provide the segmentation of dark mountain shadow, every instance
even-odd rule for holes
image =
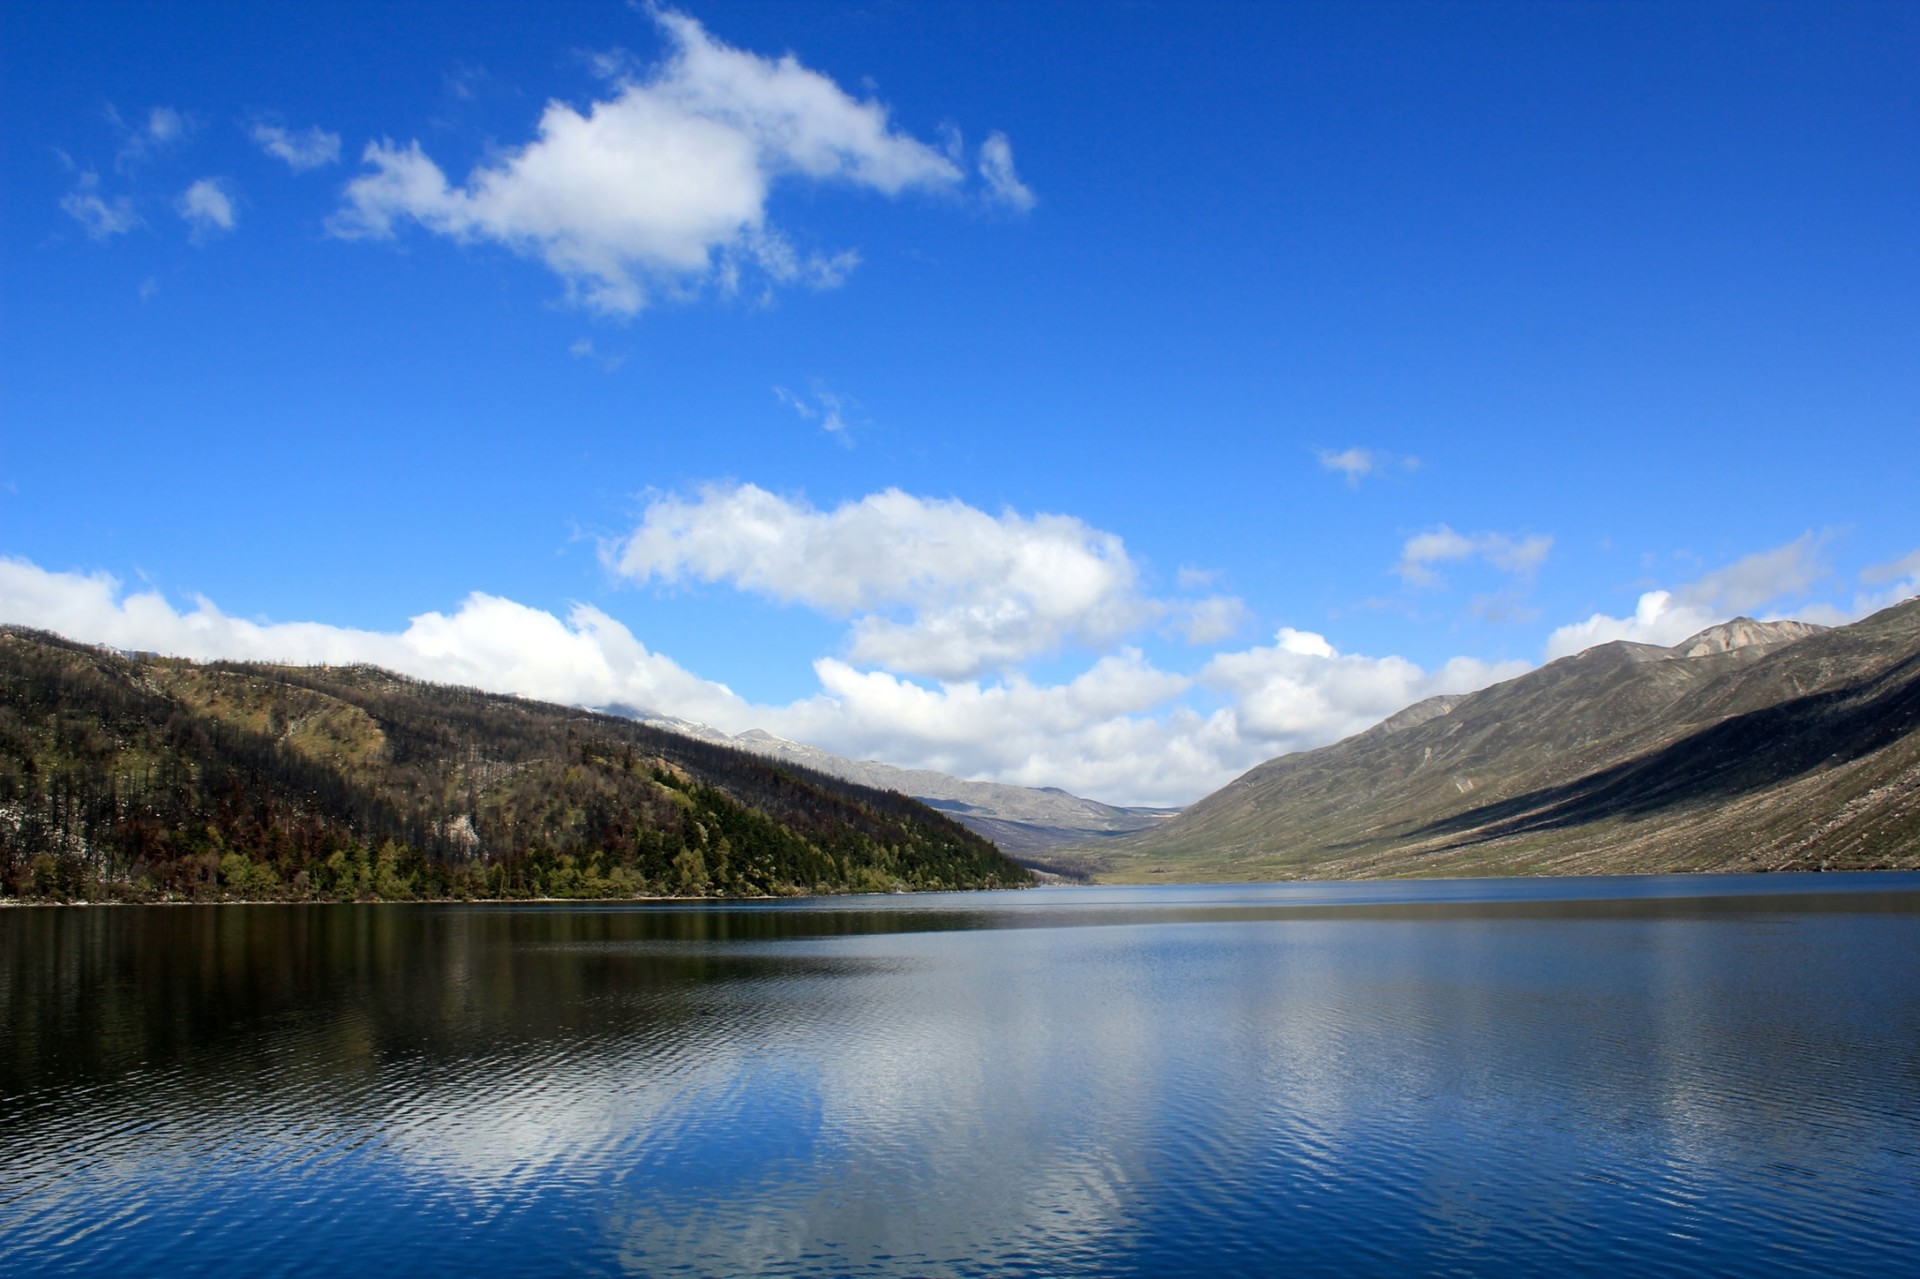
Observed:
[[[1776,786],[1829,763],[1846,762],[1872,754],[1920,728],[1920,653],[1855,686],[1807,696],[1729,718],[1651,753],[1561,786],[1545,788],[1406,830],[1401,838],[1416,839],[1472,833],[1462,846],[1528,832],[1570,828],[1621,816],[1636,818],[1728,800]]]

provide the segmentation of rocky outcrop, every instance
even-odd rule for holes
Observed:
[[[1710,627],[1672,647],[1669,651],[1677,657],[1688,658],[1743,649],[1769,650],[1823,631],[1827,628],[1803,622],[1786,620],[1764,623],[1739,616],[1731,621]]]

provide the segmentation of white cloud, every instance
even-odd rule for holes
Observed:
[[[849,654],[854,660],[941,678],[963,678],[1057,649],[1070,641],[1101,648],[1150,620],[1157,610],[1137,593],[1137,571],[1120,538],[1062,515],[988,514],[956,500],[922,499],[891,488],[825,512],[750,485],[708,485],[691,498],[670,495],[652,501],[633,535],[606,551],[610,568],[639,582],[722,582],[782,603],[799,603],[852,621]]]
[[[184,136],[186,129],[186,119],[174,108],[159,106],[150,110],[145,132],[145,136],[158,143],[170,143]]]
[[[1066,684],[1040,687],[1018,676],[993,684],[965,682],[926,687],[885,672],[863,672],[831,657],[814,663],[822,691],[785,706],[757,706],[648,649],[619,622],[590,607],[576,606],[566,618],[477,592],[452,613],[423,612],[396,634],[308,623],[259,623],[229,616],[204,597],[182,612],[153,591],[127,593],[107,574],[50,573],[22,560],[0,559],[0,621],[51,630],[84,641],[190,657],[301,663],[370,663],[417,677],[580,705],[625,704],[738,731],[759,727],[848,755],[1032,785],[1061,785],[1149,803],[1190,799],[1256,761],[1256,753],[1230,740],[1209,742],[1197,716],[1178,710],[1157,720],[1144,715],[1188,687],[1186,678],[1157,671],[1132,649],[1102,658]]]
[[[1227,702],[1206,715],[1180,703],[1196,680],[1156,668],[1136,649],[1122,647],[1061,684],[1039,684],[1017,673],[989,682],[966,680],[922,684],[885,670],[863,670],[833,657],[814,662],[819,692],[784,705],[755,705],[648,648],[621,623],[592,607],[576,606],[564,617],[477,592],[451,613],[425,612],[394,634],[309,623],[259,623],[229,616],[204,597],[182,612],[154,591],[127,593],[106,574],[54,573],[20,560],[0,559],[0,621],[48,629],[85,641],[192,657],[303,663],[371,663],[421,678],[587,706],[624,704],[738,731],[761,728],[844,755],[1028,786],[1056,786],[1116,803],[1187,803],[1276,753],[1326,744],[1430,693],[1474,688],[1520,670],[1460,660],[1431,673],[1401,659],[1341,655],[1319,635],[1285,629],[1274,646],[1217,656],[1198,678]]]
[[[718,43],[695,20],[667,10],[652,13],[675,47],[671,57],[645,79],[620,79],[612,97],[581,112],[558,100],[546,104],[535,140],[479,168],[455,186],[417,143],[372,142],[362,156],[371,171],[352,181],[330,228],[343,237],[391,237],[402,220],[461,241],[493,241],[544,261],[590,308],[631,315],[659,292],[676,293],[706,285],[735,290],[749,268],[771,283],[835,287],[858,261],[857,254],[802,254],[767,219],[768,194],[777,181],[841,182],[893,196],[911,189],[951,189],[963,177],[942,152],[896,130],[878,101],[857,100],[789,55],[771,60]]]
[[[230,616],[201,596],[190,611],[180,612],[156,591],[126,593],[110,575],[48,572],[26,561],[0,557],[0,621],[45,629],[88,642],[206,660],[217,658],[303,664],[367,662],[417,677],[575,704],[594,705],[622,702],[645,707],[674,707],[673,714],[722,722],[741,701],[722,685],[698,679],[667,658],[649,652],[622,625],[597,610],[579,605],[565,619],[498,597],[474,592],[452,615],[427,611],[398,633],[365,631],[314,623],[260,623]]]
[[[783,386],[774,386],[773,391],[777,400],[791,409],[804,421],[818,423],[821,429],[838,440],[843,446],[852,447],[853,440],[845,414],[859,406],[851,398],[832,391],[816,381],[812,386],[812,400]]]
[[[599,349],[591,338],[582,336],[569,345],[569,353],[574,359],[591,361],[603,371],[610,374],[618,371],[627,362],[629,355],[624,352],[604,352]]]
[[[1319,450],[1317,456],[1323,468],[1343,474],[1349,487],[1356,487],[1361,479],[1377,472],[1396,470],[1415,470],[1421,465],[1418,458],[1387,453],[1359,447],[1352,447],[1338,451],[1327,449]]]
[[[832,658],[814,663],[822,694],[778,708],[754,708],[759,727],[846,755],[1026,786],[1054,786],[1117,803],[1184,804],[1212,791],[1247,769],[1278,754],[1329,744],[1418,700],[1443,692],[1466,692],[1526,671],[1527,663],[1490,664],[1458,658],[1431,672],[1403,659],[1341,654],[1318,635],[1283,629],[1275,645],[1216,656],[1195,679],[1157,669],[1136,650],[1123,647],[1064,684],[1040,685],[1016,674],[990,683],[963,680],[927,686],[885,671],[864,671]],[[1226,704],[1204,714],[1181,701],[1198,684],[1222,696]]]
[[[106,574],[52,573],[22,560],[0,559],[0,620],[53,630],[81,640],[196,657],[315,663],[367,662],[423,678],[587,706],[628,705],[740,732],[757,727],[843,755],[1021,785],[1058,787],[1118,803],[1186,804],[1273,755],[1329,744],[1434,693],[1470,691],[1526,671],[1528,666],[1458,658],[1429,669],[1401,657],[1343,653],[1323,634],[1283,627],[1269,644],[1213,655],[1193,675],[1163,670],[1117,638],[1158,618],[1179,624],[1238,611],[1227,597],[1157,604],[1138,595],[1136,570],[1119,538],[1064,516],[990,515],[958,502],[922,500],[891,490],[825,512],[745,485],[653,502],[632,538],[607,550],[613,568],[639,580],[716,582],[853,619],[848,656],[815,660],[816,691],[784,704],[755,704],[648,647],[617,619],[583,604],[561,615],[476,592],[449,612],[425,611],[394,632],[236,619],[202,597],[183,610],[154,591],[127,591]],[[1671,589],[1645,592],[1629,618],[1595,617],[1553,632],[1549,659],[1618,637],[1668,645],[1740,611],[1762,615],[1821,581],[1820,539],[1811,534]],[[1845,621],[1920,591],[1920,550],[1864,571],[1851,611],[1820,603],[1794,610],[1807,620]],[[1069,638],[1108,649],[1062,683],[1042,683],[1017,670],[980,679],[996,655],[1040,652]]]
[[[1200,681],[1229,695],[1234,706],[1238,733],[1268,745],[1268,755],[1323,745],[1364,729],[1412,703],[1443,693],[1467,692],[1526,672],[1528,663],[1493,664],[1457,657],[1431,673],[1404,658],[1342,655],[1322,635],[1283,627],[1272,646],[1215,656],[1200,673]]]
[[[1251,614],[1243,600],[1230,596],[1212,596],[1201,599],[1178,601],[1170,606],[1172,628],[1191,645],[1206,645],[1217,643],[1233,636],[1250,620]]]
[[[126,170],[144,163],[160,153],[184,141],[192,129],[193,121],[182,112],[168,106],[157,106],[150,109],[144,121],[132,123],[124,119],[115,108],[109,107],[106,112],[108,121],[121,136],[121,146],[116,158],[116,168]]]
[[[1803,595],[1830,572],[1820,555],[1827,538],[1809,532],[1787,544],[1747,556],[1723,568],[1709,573],[1682,591],[1690,599],[1708,601],[1737,613],[1751,612],[1784,597]]]
[[[1222,576],[1218,570],[1189,566],[1183,566],[1177,571],[1176,580],[1178,587],[1182,590],[1197,590],[1209,586]]]
[[[1477,550],[1475,541],[1444,526],[1415,535],[1404,544],[1401,559],[1393,570],[1410,584],[1427,585],[1438,581],[1438,577],[1427,566],[1434,563],[1470,557]]]
[[[1030,210],[1036,204],[1036,195],[1018,178],[1014,165],[1010,143],[1004,133],[993,132],[980,148],[978,171],[986,183],[991,197],[998,202],[1022,212]]]
[[[1717,609],[1677,598],[1672,591],[1655,590],[1642,593],[1631,616],[1617,617],[1596,613],[1584,621],[1557,628],[1548,639],[1545,656],[1550,660],[1576,653],[1599,644],[1621,640],[1669,646],[1733,615]]]
[[[180,197],[176,205],[177,212],[188,223],[194,238],[198,240],[233,230],[236,224],[235,203],[229,187],[223,180],[209,177],[194,181]]]
[[[81,167],[67,153],[55,150],[56,159],[73,175],[74,185],[60,200],[62,210],[77,221],[92,239],[106,241],[145,224],[132,199],[126,195],[108,196],[95,169]],[[151,108],[144,119],[132,123],[110,104],[105,110],[106,121],[121,140],[114,167],[124,179],[160,154],[184,142],[194,127],[193,119],[172,107],[158,106]]]
[[[1868,567],[1859,574],[1862,584],[1882,588],[1876,591],[1863,592],[1856,596],[1854,603],[1854,616],[1861,617],[1920,595],[1920,547],[1903,556],[1887,563]]]
[[[266,154],[283,160],[296,173],[337,163],[340,157],[341,139],[339,135],[314,126],[302,131],[293,131],[284,127],[264,122],[256,122],[249,128],[249,136]]]
[[[1550,552],[1554,539],[1544,535],[1515,536],[1491,532],[1462,535],[1444,524],[1434,529],[1414,535],[1404,543],[1401,557],[1391,570],[1410,586],[1428,587],[1442,584],[1441,576],[1430,566],[1439,563],[1476,557],[1500,570],[1525,578],[1534,574]]]
[[[1920,580],[1920,547],[1892,561],[1863,569],[1859,575],[1861,581],[1867,585],[1876,586],[1900,582],[1903,578],[1910,582]]]
[[[925,686],[884,671],[863,671],[831,657],[814,663],[822,694],[766,713],[772,730],[790,738],[822,744],[839,753],[1024,785],[1053,785],[1098,794],[1161,795],[1194,783],[1193,778],[1156,774],[1153,756],[1172,734],[1168,725],[1150,714],[1187,690],[1189,679],[1155,669],[1136,649],[1125,649],[1097,660],[1090,668],[1065,684],[1038,685],[1017,674],[991,683],[961,681]],[[1214,775],[1231,776],[1215,764]]]
[[[141,226],[142,220],[127,197],[118,196],[108,200],[101,192],[98,175],[91,170],[78,172],[75,188],[62,197],[61,209],[78,221],[92,239],[103,241]]]
[[[1504,571],[1524,576],[1534,573],[1545,560],[1553,545],[1553,537],[1543,535],[1530,535],[1515,541],[1490,534],[1491,540],[1483,544],[1481,553],[1490,563]]]
[[[1820,554],[1825,538],[1808,533],[1787,544],[1748,556],[1678,588],[1649,590],[1640,596],[1632,614],[1623,618],[1596,613],[1585,620],[1557,628],[1547,640],[1546,655],[1549,660],[1575,653],[1597,644],[1620,640],[1668,646],[1739,614],[1753,614],[1802,596],[1828,572]],[[1866,609],[1850,613],[1827,606],[1814,605],[1796,610],[1795,616],[1824,623],[1852,620]]]

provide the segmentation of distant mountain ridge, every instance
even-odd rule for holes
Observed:
[[[1027,864],[1048,868],[1048,850],[1150,829],[1180,810],[1110,805],[1053,788],[1029,788],[1008,784],[965,780],[933,770],[903,768],[871,760],[853,760],[755,729],[734,736],[704,724],[622,707],[608,708],[655,726],[786,762],[871,788],[902,793],[943,812]]]
[[[1109,879],[1248,879],[1920,866],[1920,599],[1842,628],[1736,618],[1668,647],[1620,641],[1603,644],[1476,693],[1430,698],[1332,746],[1269,760],[1151,831],[1057,854]]]

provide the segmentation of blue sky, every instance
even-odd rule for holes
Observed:
[[[1892,5],[619,5],[45,4],[22,0],[4,13],[0,367],[0,616],[95,641],[195,655],[377,662],[426,677],[781,733],[844,753],[1134,802],[1185,803],[1270,755],[1334,740],[1423,695],[1471,688],[1611,637],[1668,643],[1736,612],[1838,623],[1920,590],[1920,152],[1920,8]]]

